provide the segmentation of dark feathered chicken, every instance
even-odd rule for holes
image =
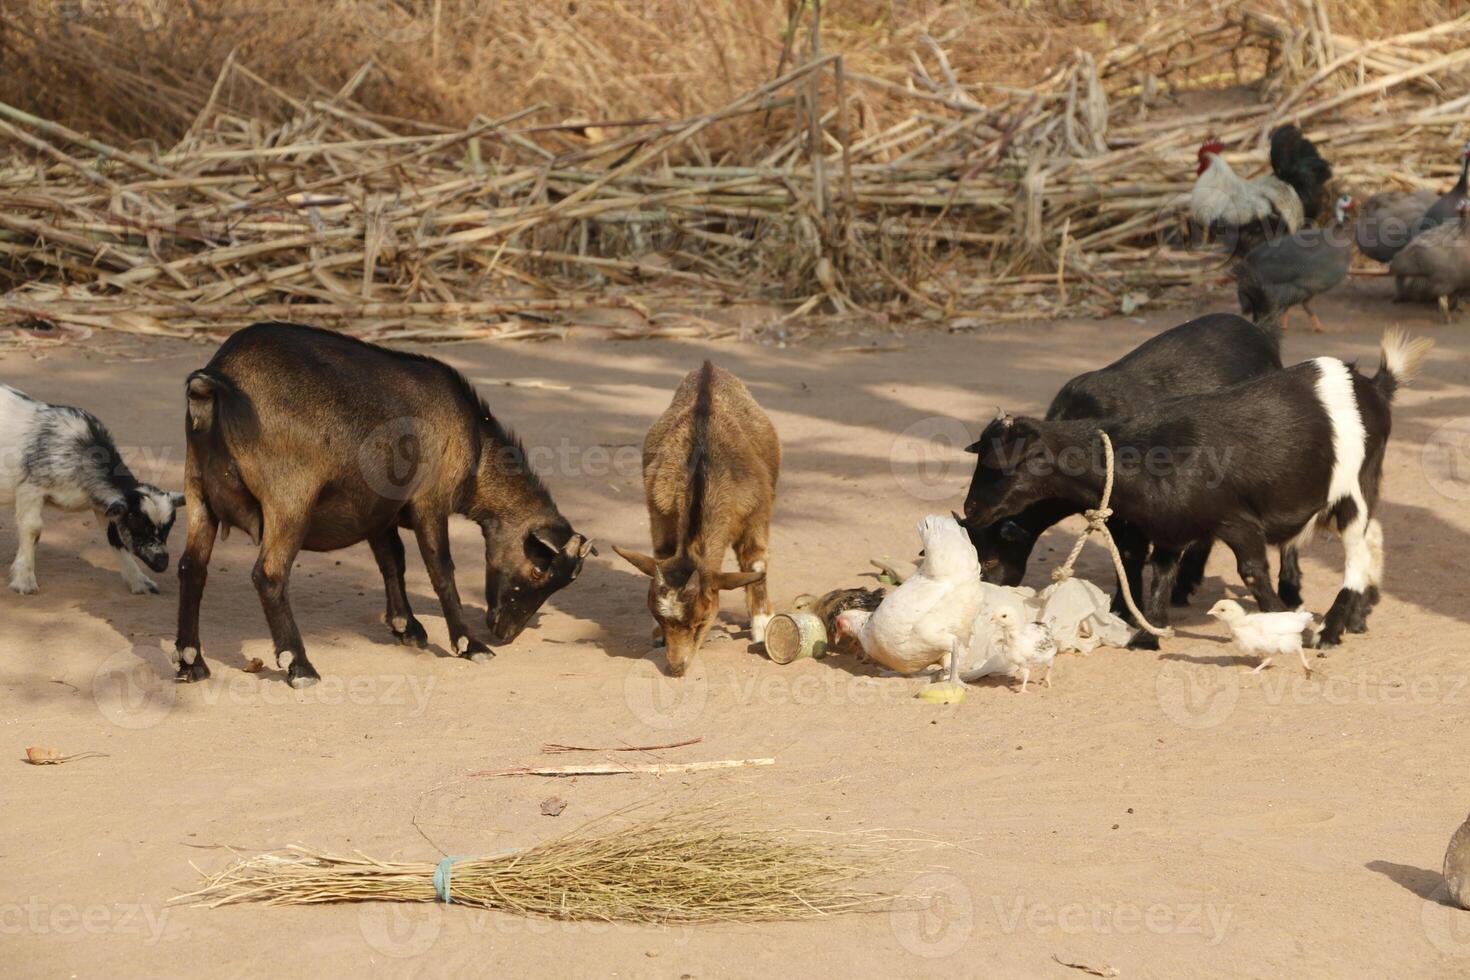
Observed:
[[[1327,182],[1332,178],[1332,168],[1320,154],[1315,146],[1295,125],[1288,124],[1277,128],[1270,134],[1270,163],[1275,176],[1293,188],[1301,202],[1306,223],[1315,223],[1318,216],[1326,211],[1328,206]]]
[[[812,613],[822,619],[826,627],[829,650],[840,653],[861,653],[861,648],[853,638],[847,638],[840,645],[837,637],[836,620],[839,613],[854,609],[872,611],[877,609],[886,595],[885,589],[872,589],[852,588],[832,591],[818,598],[810,595],[799,596],[793,605],[796,610]]]
[[[1302,305],[1319,331],[1324,328],[1309,304],[1312,298],[1336,286],[1346,278],[1354,244],[1347,217],[1354,204],[1351,196],[1343,195],[1337,200],[1334,223],[1330,226],[1304,228],[1286,237],[1264,243],[1253,249],[1235,269],[1238,296],[1243,313],[1259,323],[1277,314],[1283,319],[1291,306]]]

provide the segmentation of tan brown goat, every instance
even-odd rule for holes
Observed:
[[[720,590],[745,587],[753,641],[762,642],[771,611],[765,581],[769,527],[782,451],[773,425],[739,378],[707,361],[683,379],[670,406],[649,430],[643,448],[643,472],[652,533],[653,556],[618,548],[620,556],[650,578],[648,605],[664,637],[670,673],[683,676],[718,613]],[[734,548],[740,572],[720,571],[726,549]]]

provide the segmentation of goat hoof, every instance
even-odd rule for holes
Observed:
[[[320,675],[308,665],[303,669],[290,672],[287,680],[290,687],[299,690],[304,689],[316,684],[320,681]]]
[[[1330,634],[1325,631],[1314,637],[1306,644],[1309,648],[1318,649],[1324,649],[1339,646],[1341,642],[1341,637],[1340,632],[1335,632]]]
[[[1128,649],[1151,651],[1157,651],[1161,648],[1158,636],[1139,629],[1130,640],[1127,645]]]
[[[420,649],[425,649],[428,644],[427,632],[421,623],[415,619],[410,618],[402,630],[392,629],[393,636],[400,645],[411,646]]]
[[[175,677],[175,681],[183,683],[190,683],[204,680],[210,677],[210,671],[202,655],[196,655],[192,663],[185,662],[181,655]]]
[[[23,595],[34,595],[38,594],[39,590],[37,583],[33,580],[26,582],[11,582],[11,589],[18,594]]]

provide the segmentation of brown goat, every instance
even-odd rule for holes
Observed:
[[[185,489],[188,506],[188,542],[179,566],[180,588],[176,664],[179,680],[198,680],[210,675],[199,648],[199,608],[216,534],[233,526],[244,530],[261,549],[252,576],[272,634],[278,662],[293,687],[306,687],[320,678],[308,660],[288,600],[288,578],[299,551],[332,551],[367,540],[386,583],[388,626],[399,642],[423,647],[428,635],[411,613],[404,583],[405,555],[398,528],[412,528],[445,616],[454,652],[470,660],[489,660],[489,648],[469,633],[455,582],[448,537],[448,516],[458,513],[480,524],[485,540],[487,623],[495,644],[513,640],[548,596],[576,578],[592,546],[559,513],[548,491],[528,466],[522,446],[494,417],[466,378],[436,359],[389,350],[331,332],[293,324],[257,324],[233,335],[189,381]]]
[[[706,361],[702,368],[684,377],[670,406],[650,428],[643,448],[643,472],[652,533],[653,556],[615,547],[616,552],[650,578],[648,605],[664,637],[670,673],[683,676],[719,610],[719,590],[745,587],[753,641],[762,642],[771,610],[765,582],[768,537],[781,453],[775,429],[740,379]],[[720,571],[725,551],[733,546],[741,572]]]

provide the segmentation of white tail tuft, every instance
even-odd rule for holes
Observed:
[[[1419,371],[1425,358],[1435,343],[1431,338],[1412,338],[1404,331],[1398,328],[1391,328],[1385,332],[1380,344],[1382,369],[1390,373],[1399,386],[1409,384]]]

